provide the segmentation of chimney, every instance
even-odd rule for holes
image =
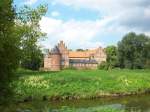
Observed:
[[[64,44],[64,43],[61,39],[60,44]]]

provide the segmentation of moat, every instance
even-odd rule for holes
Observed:
[[[71,109],[73,108],[78,110],[82,110],[82,112],[89,112],[88,109],[89,108],[95,108],[106,107],[104,108],[110,107],[118,109],[122,109],[126,111],[127,112],[150,112],[150,95],[139,95],[137,96],[130,96],[122,97],[108,98],[104,98],[89,100],[83,100],[67,101],[57,102],[59,101],[53,102],[49,102],[45,101],[39,102],[41,101],[36,102],[24,103],[16,104],[12,106],[10,106],[9,111],[8,111],[8,108],[6,112],[12,112],[12,107],[19,112],[59,112],[58,110],[63,107],[66,107]],[[71,112],[75,112],[73,111],[68,111]]]

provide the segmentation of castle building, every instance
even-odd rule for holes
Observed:
[[[82,69],[96,69],[99,64],[101,64],[101,62],[106,61],[106,55],[103,48],[99,47],[95,49],[82,51],[69,51],[67,47],[66,47],[64,42],[63,41],[59,41],[61,42],[53,48],[44,58],[44,70],[49,71],[58,71],[64,68],[73,67],[73,68]]]

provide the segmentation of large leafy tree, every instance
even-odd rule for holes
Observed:
[[[143,34],[136,35],[136,34],[132,32],[130,33],[129,33],[123,37],[122,42],[121,40],[118,44],[118,59],[120,66],[120,67],[125,68],[135,69],[136,68],[145,68],[145,64],[148,64],[149,62],[149,48],[150,44],[149,41],[150,41],[149,37],[148,37]]]
[[[20,39],[17,34],[17,31],[14,20],[15,20],[15,11],[12,4],[13,1],[11,0],[1,0],[0,5],[0,101],[3,101],[7,99],[5,98],[9,98],[9,94],[10,96],[12,92],[13,94],[12,89],[10,83],[12,82],[15,76],[15,73],[14,73],[18,65],[19,61],[19,54]]]
[[[20,33],[22,38],[21,39],[21,45],[22,53],[21,62],[21,66],[25,68],[35,70],[39,69],[41,63],[42,57],[42,53],[38,44],[39,40],[45,37],[45,33],[44,33],[41,31],[39,23],[42,17],[43,16],[44,16],[47,10],[47,9],[46,5],[41,5],[35,9],[33,9],[28,6],[24,6],[18,13],[18,22],[20,22],[20,25],[18,25],[19,30],[20,28]]]

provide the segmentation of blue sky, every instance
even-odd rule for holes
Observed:
[[[18,8],[19,7],[23,6],[24,4],[29,5],[34,8],[40,4],[48,4],[48,11],[46,15],[44,16],[40,22],[40,24],[42,31],[47,33],[47,39],[44,41],[40,42],[41,45],[46,48],[51,48],[61,40],[65,41],[65,42],[69,48],[73,49],[80,48],[86,49],[87,48],[94,48],[100,46],[105,47],[109,45],[116,45],[122,38],[126,33],[133,31],[137,33],[144,33],[150,36],[150,1],[148,0],[92,0],[14,0],[14,4],[16,4]]]

